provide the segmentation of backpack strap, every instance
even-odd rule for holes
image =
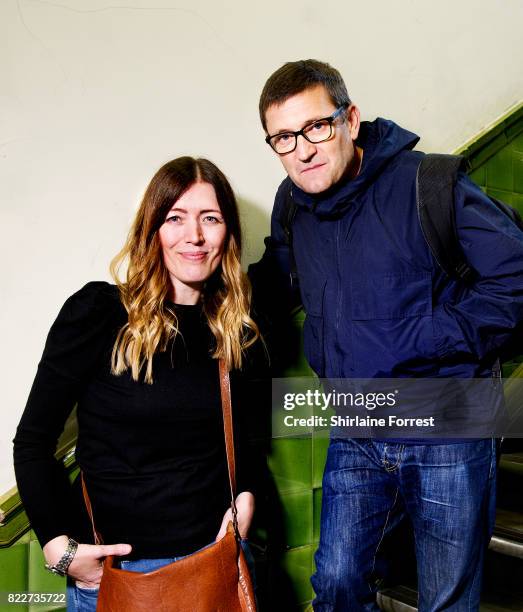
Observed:
[[[289,179],[285,187],[284,198],[284,204],[280,212],[279,221],[285,235],[287,244],[289,248],[290,278],[291,287],[297,286],[298,282],[297,268],[293,248],[292,225],[297,209],[297,205],[292,196],[292,183]]]
[[[421,229],[427,243],[435,259],[444,272],[452,278],[460,280],[469,284],[475,276],[475,272],[468,264],[458,239],[455,219],[454,188],[457,179],[457,175],[464,162],[464,157],[442,154],[427,154],[422,159],[418,167],[416,178],[417,208]]]

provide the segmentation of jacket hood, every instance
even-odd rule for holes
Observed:
[[[351,201],[358,192],[368,186],[387,163],[402,150],[411,149],[418,143],[419,137],[415,134],[402,128],[390,120],[378,118],[372,122],[362,122],[358,138],[354,143],[363,149],[363,158],[361,170],[358,176],[351,180],[343,179],[327,191],[317,194],[308,194],[293,184],[292,189],[292,197],[298,205],[311,209],[319,216],[330,217],[340,214],[350,205]]]

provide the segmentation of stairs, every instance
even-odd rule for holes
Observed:
[[[485,562],[484,583],[480,612],[523,612],[523,441],[518,440],[516,445],[521,451],[501,455],[498,476],[498,491],[496,523]],[[406,577],[403,584],[381,590],[378,595],[378,604],[384,612],[417,612],[417,592],[414,577]]]

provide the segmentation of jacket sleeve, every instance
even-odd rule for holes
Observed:
[[[237,492],[248,491],[254,494],[258,498],[264,492],[267,475],[267,464],[266,459],[271,437],[271,430],[272,382],[269,359],[264,342],[260,339],[251,346],[245,352],[241,370],[231,370],[231,388],[233,408],[234,432],[235,443],[238,459],[236,464],[237,478]]]
[[[280,220],[286,201],[285,194],[289,188],[290,179],[286,178],[280,186],[277,192],[271,218],[271,235],[265,238],[265,251],[260,261],[249,266],[248,273],[253,289],[253,309],[264,330],[265,322],[272,326],[277,320],[288,319],[292,310],[301,304],[301,300],[298,288],[295,283],[291,283],[290,276],[291,270],[290,249]]]
[[[76,507],[67,475],[62,462],[55,458],[56,445],[66,420],[79,398],[94,369],[99,366],[110,312],[110,303],[107,298],[109,285],[105,283],[90,283],[66,301],[50,330],[30,393],[14,439],[14,464],[17,483],[22,502],[32,526],[42,546],[57,535],[72,534],[77,524]]]
[[[455,206],[458,237],[468,262],[478,275],[472,286],[464,287],[456,300],[436,306],[433,315],[436,337],[439,343],[438,349],[442,358],[458,353],[472,354],[476,359],[495,358],[501,347],[510,337],[516,325],[523,320],[523,232],[501,211],[490,200],[477,186],[464,175],[460,175],[455,188]]]

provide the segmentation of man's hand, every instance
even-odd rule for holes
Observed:
[[[236,501],[238,523],[238,527],[241,538],[246,538],[251,524],[255,506],[255,502],[253,494],[249,492],[242,492],[237,496]],[[225,536],[228,523],[233,520],[232,509],[229,508],[224,515],[220,529],[216,537],[217,542]]]
[[[75,581],[77,586],[84,588],[96,588],[99,586],[102,574],[102,562],[105,557],[110,555],[121,556],[129,554],[133,548],[128,544],[98,545],[79,544],[75,555],[69,567],[67,572]],[[65,552],[69,538],[63,534],[47,542],[43,548],[44,555],[48,564],[53,565],[57,563]]]

